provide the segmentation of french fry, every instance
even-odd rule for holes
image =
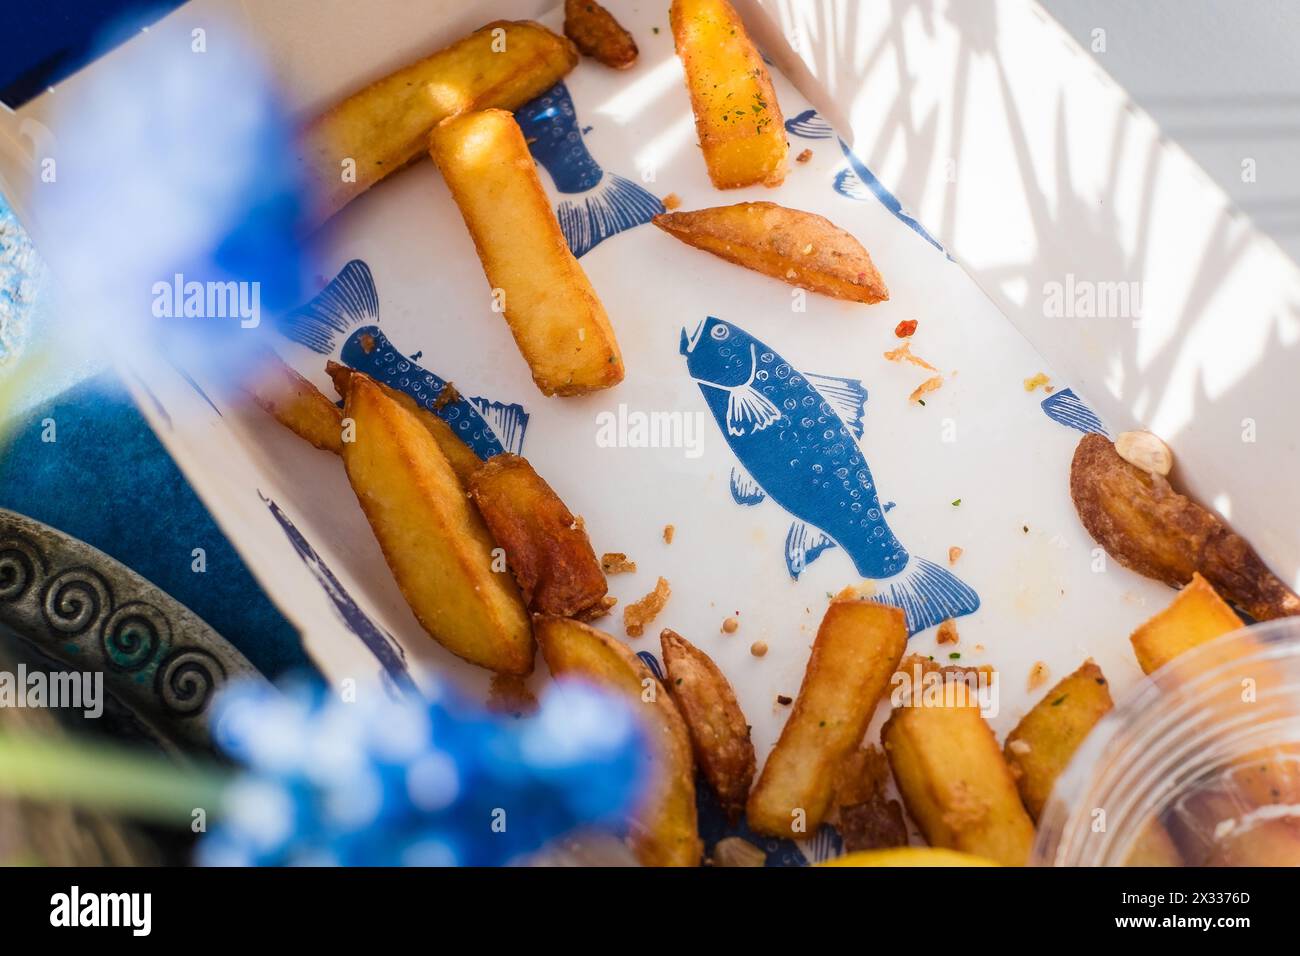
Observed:
[[[1193,648],[1244,626],[1243,622],[1198,572],[1193,572],[1191,580],[1178,594],[1169,606],[1155,615],[1133,632],[1130,639],[1139,664],[1145,674],[1151,674],[1180,654]]]
[[[471,476],[483,462],[472,449],[459,438],[448,423],[431,411],[420,406],[412,396],[371,379],[387,396],[413,415],[435,440],[463,484],[467,485]],[[326,365],[326,371],[340,397],[346,399],[349,382],[354,371],[351,367],[329,360]]]
[[[1094,433],[1083,436],[1073,457],[1070,481],[1071,494],[1080,518],[1087,531],[1115,560],[1139,573],[1175,587],[1186,585],[1198,571],[1223,598],[1260,621],[1300,613],[1300,598],[1266,567],[1250,545],[1217,516],[1174,490],[1165,478],[1145,472],[1121,458],[1108,438]]]
[[[786,837],[810,834],[825,820],[831,805],[838,763],[858,747],[878,703],[902,657],[908,639],[904,616],[898,609],[860,600],[835,600],[830,603],[818,631],[794,707],[748,801],[747,817],[750,827],[763,834]]]
[[[582,54],[614,69],[626,69],[634,64],[639,53],[636,44],[630,33],[624,29],[607,9],[593,0],[566,0],[564,30],[565,35],[572,40]]]
[[[344,443],[343,458],[348,477],[402,593],[421,625],[434,639],[460,657],[500,673],[525,675],[532,671],[534,647],[529,619],[512,578],[492,570],[494,543],[451,466],[426,428],[366,376],[355,371],[350,380],[344,414],[355,422],[355,440]]]
[[[640,658],[618,640],[579,621],[540,614],[533,618],[537,639],[549,669],[556,678],[580,677],[621,694],[642,714],[649,738],[651,764],[649,789],[632,816],[631,846],[639,861],[646,866],[698,866],[702,853],[696,815],[693,760],[688,729],[674,701]]]
[[[317,196],[316,223],[323,222],[377,182],[421,156],[430,130],[442,119],[461,112],[489,108],[516,109],[553,86],[578,63],[577,52],[569,41],[530,21],[496,21],[426,58],[406,66],[360,90],[314,120],[299,135],[299,157],[305,177]],[[355,181],[344,173],[355,171]]]
[[[661,632],[661,650],[669,689],[688,728],[696,761],[730,819],[735,822],[743,811],[756,769],[755,751],[750,738],[750,729],[729,682],[709,656],[669,628]]]
[[[778,187],[785,179],[788,146],[783,118],[767,68],[731,4],[725,0],[673,0],[669,14],[677,53],[683,63],[699,140],[714,188],[725,189],[761,184]]]
[[[429,136],[430,151],[460,209],[494,293],[501,296],[505,318],[539,389],[545,394],[574,395],[610,387],[622,380],[624,372],[621,354],[607,316],[585,273],[570,251],[542,187],[521,130],[511,114],[500,109],[462,114],[441,122]]]
[[[1183,865],[1182,856],[1165,827],[1156,819],[1152,819],[1145,826],[1124,860],[1123,865],[1131,867],[1179,867]]]
[[[338,454],[342,452],[342,416],[339,408],[311,383],[286,364],[275,352],[268,348],[258,353],[254,367],[239,383],[256,404],[296,434],[318,448]]]
[[[1089,659],[1074,672],[1056,684],[1020,721],[1005,740],[1004,754],[1026,808],[1036,821],[1039,817],[1057,778],[1069,763],[1075,751],[1095,725],[1113,706],[1107,682],[1100,668]]]
[[[505,550],[506,561],[530,611],[564,617],[579,616],[601,600],[607,591],[606,578],[583,527],[526,459],[512,454],[500,454],[483,463],[469,479],[469,493],[497,544]]]
[[[1024,865],[1029,859],[1035,832],[993,733],[974,704],[951,706],[912,706],[896,708],[882,730],[882,741],[904,804],[931,846],[953,849],[983,857],[1005,865]]]
[[[801,288],[838,298],[869,304],[888,300],[888,291],[867,250],[854,237],[821,216],[765,202],[749,202],[685,212],[662,213],[653,218],[654,225],[683,242],[737,264]]]

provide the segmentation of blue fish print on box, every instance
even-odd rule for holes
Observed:
[[[869,467],[858,444],[867,394],[859,381],[794,370],[778,353],[734,325],[710,316],[690,335],[682,329],[680,350],[718,425],[741,466],[731,475],[732,496],[741,505],[754,505],[767,496],[795,517],[785,540],[785,559],[791,577],[797,579],[806,566],[831,547],[843,548],[862,577],[881,580],[876,599],[905,611],[909,635],[979,608],[978,593],[941,566],[909,554],[888,526]]]
[[[268,507],[299,556],[333,603],[340,618],[347,628],[354,633],[379,661],[385,677],[401,692],[416,693],[416,688],[408,670],[403,650],[390,634],[378,626],[359,606],[315,550],[275,501],[259,492],[259,496]]]
[[[379,313],[378,295],[369,266],[363,260],[351,260],[314,300],[276,320],[280,333],[322,354],[331,354],[342,337],[341,362],[411,396],[420,406],[441,417],[482,460],[504,452],[520,453],[529,416],[519,404],[504,404],[479,397],[455,396],[451,401],[438,401],[449,383],[406,356],[378,329]]]
[[[666,210],[660,199],[632,181],[611,173],[605,173],[586,148],[570,93],[564,83],[560,83],[516,112],[516,118],[528,142],[532,155],[549,173],[557,190],[565,194],[587,194],[578,200],[562,200],[557,209],[557,219],[574,257],[580,257],[607,238],[647,222]]]
[[[1092,409],[1077,396],[1072,389],[1066,388],[1051,395],[1042,402],[1040,407],[1049,418],[1061,425],[1072,428],[1084,433],[1096,433],[1109,437],[1100,419]]]
[[[786,121],[785,126],[790,135],[806,139],[836,139],[849,166],[837,174],[834,181],[834,188],[837,193],[847,198],[864,202],[873,196],[880,202],[897,218],[937,249],[947,255],[946,251],[915,218],[904,211],[900,202],[853,152],[845,141],[837,137],[828,123],[813,110],[809,109]]]

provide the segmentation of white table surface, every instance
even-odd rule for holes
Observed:
[[[1188,151],[1262,231],[1272,236],[1295,260],[1300,261],[1300,157],[1300,2],[1293,0],[1041,0],[1042,4],[1151,115],[1169,137]],[[1255,182],[1243,181],[1243,160],[1255,160]],[[1094,50],[1094,30],[1105,30],[1105,52]]]

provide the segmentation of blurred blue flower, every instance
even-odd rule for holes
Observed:
[[[218,823],[199,845],[198,862],[207,865],[504,865],[576,829],[618,829],[642,787],[644,741],[627,703],[581,684],[551,685],[536,715],[515,720],[490,715],[444,691],[432,703],[410,695],[396,699],[376,689],[349,703],[318,683],[294,683],[278,691],[264,685],[233,685],[216,703],[215,738],[219,747],[245,769],[228,791]]]
[[[303,192],[291,124],[276,95],[269,72],[254,44],[233,24],[214,16],[201,37],[160,31],[122,46],[95,65],[94,79],[54,92],[47,141],[50,161],[30,195],[40,250],[56,277],[60,334],[79,343],[90,342],[106,356],[129,359],[151,347],[164,346],[173,359],[187,368],[234,369],[260,336],[261,318],[300,302],[315,271],[303,255],[304,213],[311,201]]]

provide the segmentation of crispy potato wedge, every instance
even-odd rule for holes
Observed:
[[[611,324],[585,273],[570,251],[541,183],[521,130],[511,114],[500,109],[462,114],[441,122],[430,135],[430,152],[445,178],[472,237],[491,287],[502,295],[505,318],[539,389],[545,394],[574,395],[610,387],[621,381],[625,370]]]
[[[899,609],[861,600],[832,600],[819,628],[795,704],[776,745],[767,760],[747,806],[748,824],[759,833],[786,837],[810,834],[826,819],[832,801],[837,765],[858,747],[878,703],[902,657],[908,639],[904,616]]]
[[[633,814],[630,842],[639,861],[646,866],[698,866],[702,853],[695,806],[694,766],[688,729],[673,699],[638,656],[618,640],[586,624],[569,619],[537,614],[533,619],[537,639],[549,669],[556,678],[580,677],[624,695],[643,714],[651,748],[650,785],[640,807]]]
[[[593,0],[566,0],[565,11],[564,33],[576,46],[581,53],[611,68],[624,69],[631,67],[637,59],[638,49],[632,36],[605,7]]]
[[[683,63],[699,139],[711,181],[718,190],[762,184],[770,187],[780,185],[786,176],[788,145],[784,121],[767,68],[732,5],[726,0],[673,0],[669,14],[677,53]]]
[[[516,109],[553,86],[578,63],[577,52],[569,41],[530,21],[496,21],[426,58],[406,66],[360,90],[314,120],[299,135],[299,158],[307,181],[317,196],[316,222],[322,222],[380,180],[423,155],[428,132],[442,119],[461,112],[489,108]],[[344,178],[346,161],[355,162],[355,182]]]
[[[413,415],[432,436],[462,482],[467,485],[470,477],[483,463],[471,448],[459,438],[449,424],[434,413],[419,405],[412,396],[371,379],[387,396]],[[354,371],[351,367],[329,360],[326,365],[326,371],[340,397],[346,399],[350,379]]]
[[[1133,632],[1130,639],[1140,666],[1145,674],[1151,674],[1183,652],[1244,626],[1243,622],[1214,589],[1198,572],[1193,572],[1191,580],[1178,594],[1170,605],[1155,615]]]
[[[311,383],[286,364],[275,352],[268,348],[258,352],[254,366],[239,384],[256,404],[296,434],[318,448],[338,454],[342,453],[342,414],[339,408]]]
[[[1020,721],[1007,737],[1004,747],[1004,754],[1026,808],[1032,817],[1037,820],[1057,778],[1066,767],[1080,744],[1096,724],[1113,706],[1108,684],[1099,667],[1089,659],[1074,672],[1057,683]]]
[[[719,799],[720,804],[734,824],[744,809],[756,769],[755,751],[750,738],[750,729],[729,682],[709,656],[670,629],[664,629],[660,634],[662,654],[669,689],[686,723],[697,763]]]
[[[895,709],[882,729],[882,741],[905,806],[930,845],[975,854],[1005,865],[1024,865],[1028,861],[1034,838],[1034,826],[1020,799],[1014,780],[992,731],[975,705],[951,705],[908,706]]]
[[[355,371],[350,380],[344,414],[355,422],[355,440],[344,443],[343,460],[354,491],[406,601],[425,630],[446,648],[467,660],[501,673],[525,675],[532,671],[534,647],[529,619],[515,584],[508,574],[492,571],[494,543],[479,514],[467,498],[459,479],[427,429],[368,377]]]
[[[602,600],[607,590],[606,578],[583,527],[527,460],[514,454],[500,454],[483,463],[468,480],[470,494],[494,539],[504,549],[507,562],[530,611],[566,617],[578,616]]]
[[[868,744],[842,760],[837,768],[834,792],[835,817],[833,821],[841,836],[846,853],[906,846],[909,838],[901,804],[887,796],[886,787],[891,774],[886,756],[878,746]]]
[[[1083,436],[1074,454],[1070,480],[1071,494],[1080,519],[1091,536],[1117,561],[1135,571],[1175,587],[1186,585],[1198,571],[1222,597],[1259,621],[1300,613],[1300,598],[1266,567],[1248,543],[1230,529],[1219,517],[1174,490],[1165,479],[1147,473],[1122,459],[1108,439],[1095,433]]]
[[[888,291],[868,252],[854,237],[821,216],[765,202],[750,202],[686,212],[661,213],[652,219],[653,224],[682,241],[724,259],[798,287],[837,298],[869,304],[888,300]]]

